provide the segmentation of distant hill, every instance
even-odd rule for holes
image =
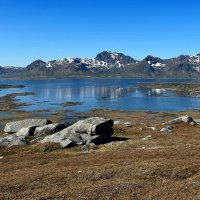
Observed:
[[[200,54],[195,55],[191,56],[187,55],[180,55],[179,57],[168,59],[163,59],[155,57],[149,55],[144,59],[140,61],[136,60],[133,58],[122,53],[113,52],[109,51],[103,51],[94,58],[65,58],[60,60],[56,60],[45,62],[41,60],[37,60],[33,62],[24,68],[16,67],[0,67],[0,77],[17,78],[55,78],[78,77],[90,76],[99,77],[108,77],[112,76],[131,77],[156,78],[198,78],[200,75]]]

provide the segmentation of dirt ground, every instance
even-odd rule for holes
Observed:
[[[4,200],[9,199],[36,199],[40,200],[51,199],[81,199],[85,200],[90,199],[136,199],[161,200],[163,199],[200,200],[200,126],[192,126],[184,123],[173,125],[172,133],[164,134],[159,131],[163,126],[161,123],[182,115],[187,114],[195,118],[200,118],[200,111],[191,111],[179,113],[145,112],[131,112],[100,110],[95,110],[88,113],[88,116],[101,116],[132,123],[133,127],[127,127],[123,125],[115,125],[112,142],[98,146],[91,146],[89,153],[83,153],[80,147],[75,147],[68,149],[58,149],[56,145],[50,144],[37,144],[30,146],[22,147],[0,148],[0,199]],[[0,116],[1,124],[4,124],[12,118]],[[58,114],[52,118],[56,123],[64,114]],[[29,116],[27,113],[18,113],[19,119]],[[153,136],[151,140],[145,141],[141,139],[149,135]],[[154,130],[148,127],[156,127],[158,131]]]

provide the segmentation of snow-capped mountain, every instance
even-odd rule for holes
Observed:
[[[20,72],[24,69],[20,67],[8,66],[2,66],[4,67],[0,66],[0,75],[3,74],[12,74]]]
[[[50,68],[59,66],[63,66],[73,64],[81,65],[85,65],[88,69],[99,68],[104,69],[102,68],[109,69],[114,67],[119,68],[121,68],[126,66],[127,65],[136,63],[136,61],[132,58],[121,53],[113,52],[109,51],[105,51],[101,53],[100,53],[95,57],[97,58],[66,58],[59,60],[51,61],[46,63],[46,67],[50,67]]]
[[[70,57],[58,60],[56,60],[45,62],[41,60],[37,60],[27,66],[27,69],[30,73],[30,71],[35,72],[37,71],[43,73],[45,72],[49,74],[56,73],[54,72],[61,73],[65,73],[69,74],[87,72],[89,75],[89,73],[93,74],[100,73],[108,73],[112,71],[121,71],[127,67],[130,66],[134,65],[136,62],[134,59],[121,53],[112,52],[108,51],[103,51],[105,52],[100,53],[94,58],[70,58]]]
[[[166,77],[174,78],[181,77],[200,77],[200,54],[194,55],[181,55],[181,56],[169,59],[162,59],[157,57],[151,56],[147,56],[144,60],[138,61],[129,56],[122,53],[107,51],[103,51],[94,58],[72,58],[68,57],[63,59],[54,60],[46,62],[41,60],[37,60],[33,62],[25,68],[7,67],[0,67],[0,75],[12,75],[23,77],[23,76],[34,77],[56,77],[85,76],[115,76],[138,77]]]

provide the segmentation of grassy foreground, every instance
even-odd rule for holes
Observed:
[[[146,126],[153,126],[159,129],[162,127],[162,122],[186,113],[163,113],[141,112],[125,112],[102,110],[96,110],[87,114],[91,116],[103,116],[118,120],[130,121],[134,126],[128,127],[122,125],[114,126],[115,133],[113,140],[120,140],[117,142],[113,142],[95,147],[91,147],[90,153],[82,153],[80,147],[76,147],[69,149],[60,149],[55,145],[50,144],[42,145],[35,144],[35,145],[24,147],[0,148],[0,152],[0,199],[94,199],[154,199],[177,199],[186,200],[190,199],[195,200],[200,199],[200,126],[192,126],[185,124],[181,124],[173,125],[173,134],[164,134],[158,131],[154,131]],[[194,118],[200,118],[200,111],[186,112]],[[148,135],[152,135],[152,139],[147,141],[141,139]]]

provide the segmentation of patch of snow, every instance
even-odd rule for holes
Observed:
[[[92,68],[109,68],[108,63],[107,63],[103,61],[99,61],[95,59],[91,59],[81,58],[81,63],[86,64],[89,69]]]
[[[46,66],[48,68],[52,68],[52,66],[50,62],[48,62]]]
[[[116,63],[118,68],[124,67],[123,63],[122,65],[118,60]]]
[[[4,69],[19,69],[19,67],[7,66],[3,66]]]
[[[158,68],[163,67],[167,64],[160,63],[158,62],[156,63],[152,63],[151,61],[147,61],[149,62],[147,63],[153,67],[157,67]]]
[[[70,57],[65,59],[70,63],[72,63],[74,60],[75,59]]]
[[[112,52],[110,51],[108,52],[113,60],[115,60],[118,55],[118,53],[116,52]]]
[[[111,54],[111,58],[114,59],[115,59],[115,55],[113,54]]]
[[[200,64],[200,56],[196,55],[190,55],[192,56],[188,56],[190,57],[189,61],[193,64]]]
[[[167,64],[158,63],[158,61],[156,64],[152,64],[153,67],[163,67]]]
[[[190,55],[189,58],[189,62],[192,66],[193,64],[193,69],[198,72],[200,72],[200,56],[198,55]]]

